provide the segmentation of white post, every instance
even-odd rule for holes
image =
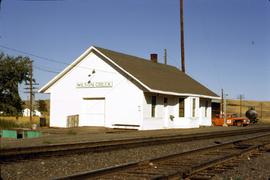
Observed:
[[[144,105],[148,103],[145,103],[146,99],[144,99],[148,97],[144,96],[146,95],[142,93],[142,99],[141,104],[142,105],[138,106],[138,110],[140,114],[141,121],[140,122],[140,126],[139,130],[143,130],[143,123],[144,119],[142,118],[144,118],[143,113]]]
[[[228,126],[227,123],[227,109],[226,105],[227,107],[226,102],[226,98],[227,94],[225,94],[224,97],[224,122],[223,126],[227,127]]]

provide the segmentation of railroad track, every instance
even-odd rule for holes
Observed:
[[[0,152],[0,163],[4,163],[15,162],[19,160],[26,160],[38,158],[42,158],[56,156],[60,156],[91,152],[102,152],[122,149],[125,148],[125,149],[138,147],[158,145],[172,143],[181,142],[185,142],[197,140],[201,140],[213,138],[233,136],[251,134],[260,132],[270,132],[270,127],[261,127],[259,128],[242,129],[238,130],[213,132],[184,135],[164,136],[156,137],[138,138],[132,139],[127,139],[108,141],[92,142],[88,142],[68,144],[61,144],[41,146],[27,147],[16,148],[2,149]]]
[[[157,179],[155,180],[164,179],[210,179],[220,172],[228,170],[237,165],[238,158],[244,155],[255,156],[264,151],[269,151],[270,147],[270,133],[250,138],[246,138],[241,140],[228,142],[223,144],[219,144],[181,153],[174,154],[162,157],[115,166],[82,173],[75,174],[68,176],[56,178],[57,180],[74,179],[120,179],[129,179],[133,180],[144,179]]]

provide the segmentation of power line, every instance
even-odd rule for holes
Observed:
[[[30,53],[24,51],[9,47],[5,46],[0,44],[0,48],[1,47],[5,49],[11,50],[12,51],[24,54],[34,57],[45,60],[46,61],[52,62],[56,63],[61,64],[69,65],[69,63],[67,63],[60,61],[44,57]]]
[[[36,70],[38,70],[46,72],[57,73],[59,73],[63,70],[61,69],[62,70],[56,69],[52,69],[51,67],[43,65],[44,64],[38,63],[34,63],[36,64],[32,66],[34,66]]]
[[[42,71],[56,74],[61,73],[59,72],[58,72],[46,69],[35,66],[32,66],[36,69]]]
[[[38,2],[42,2],[55,1],[65,1],[63,0],[21,0],[23,1],[27,1]]]
[[[15,48],[8,47],[4,45],[1,45],[0,43],[0,47],[16,52],[24,54],[30,56],[38,58],[38,59],[47,61],[60,64],[66,65],[70,66],[68,65],[72,65],[69,63],[64,62],[49,58],[45,57],[44,57],[30,53],[20,50],[19,50]],[[115,74],[115,72],[106,71],[101,69],[94,68],[90,68],[85,66],[76,66],[79,68],[90,70],[92,71],[93,69],[104,72],[109,73]],[[52,70],[47,70],[50,71],[54,71]]]

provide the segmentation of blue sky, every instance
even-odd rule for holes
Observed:
[[[180,67],[180,43],[179,0],[72,0],[46,1],[2,0],[0,15],[0,50],[11,55],[28,55],[6,48],[11,48],[43,57],[30,56],[34,61],[34,75],[41,87],[53,77],[66,66],[66,64],[70,63],[91,45],[95,45],[106,48],[142,57],[149,58],[149,53],[158,53],[160,62],[163,62],[163,51],[165,47],[168,52],[168,63],[174,66]],[[218,94],[220,93],[222,87],[227,94],[229,98],[236,98],[242,93],[247,100],[270,100],[270,0],[184,0],[184,9],[185,47],[186,70],[188,74]],[[62,64],[50,62],[45,58],[63,62]],[[37,98],[46,98],[49,96],[38,95]],[[23,98],[28,97],[22,93]]]

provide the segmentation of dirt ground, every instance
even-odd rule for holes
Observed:
[[[31,146],[39,146],[51,144],[60,144],[82,142],[92,142],[114,140],[125,139],[145,137],[154,137],[161,136],[178,135],[193,134],[207,132],[211,131],[213,132],[217,131],[236,130],[243,128],[245,129],[262,126],[270,126],[270,125],[255,125],[247,127],[204,127],[188,129],[171,129],[155,130],[141,131],[135,130],[113,129],[101,127],[89,127],[67,128],[39,128],[38,130],[42,132],[42,136],[38,138],[24,139],[12,139],[2,138],[0,144],[0,148],[24,147]]]

